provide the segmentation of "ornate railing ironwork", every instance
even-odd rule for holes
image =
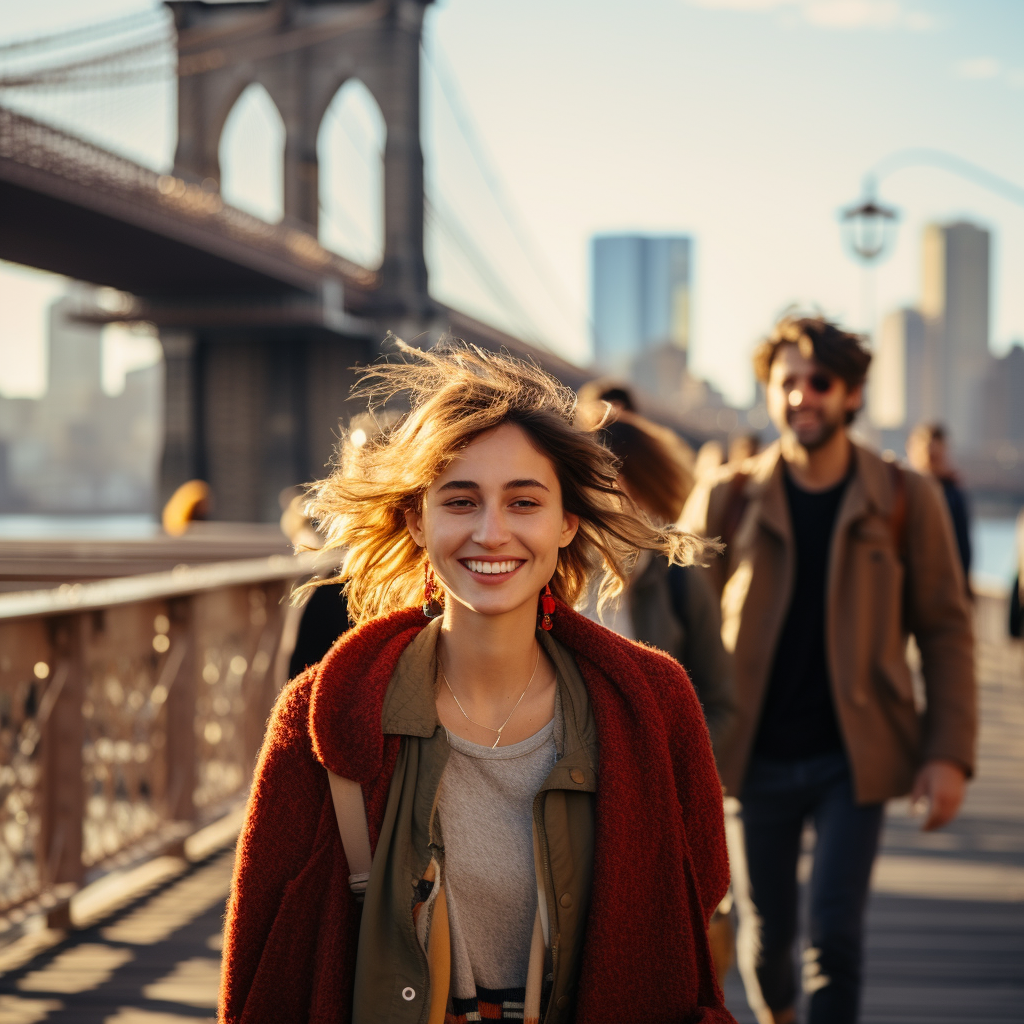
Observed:
[[[57,921],[72,892],[113,866],[179,841],[244,798],[272,702],[284,680],[296,614],[286,599],[294,582],[314,571],[313,555],[238,561],[26,593],[0,595],[0,913],[8,926],[44,909]]]

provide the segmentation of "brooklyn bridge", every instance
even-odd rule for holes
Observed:
[[[173,166],[162,174],[11,103],[0,107],[0,259],[117,290],[121,304],[83,311],[89,323],[152,323],[162,348],[166,383],[160,501],[192,478],[209,483],[215,520],[178,539],[41,544],[0,542],[0,793],[0,1021],[151,1024],[214,1019],[224,904],[244,801],[269,710],[285,680],[301,612],[287,602],[293,586],[332,567],[314,554],[295,555],[276,530],[281,490],[315,477],[330,458],[338,427],[361,409],[347,400],[355,369],[380,357],[389,332],[427,348],[445,334],[532,359],[572,388],[593,374],[540,345],[432,298],[424,253],[426,200],[420,118],[424,20],[431,0],[246,0],[230,3],[172,0],[156,33],[109,45],[88,61],[39,60],[30,72],[3,71],[0,100],[31,87],[80,90],[96,80],[169,74],[177,80],[177,138]],[[1008,1021],[1022,1018],[1024,952],[1024,651],[1005,636],[1006,594],[980,592],[975,605],[982,715],[981,767],[960,820],[941,834],[920,834],[906,805],[891,807],[873,885],[864,1020],[874,1022]],[[331,99],[353,79],[365,85],[383,117],[383,251],[380,266],[368,267],[336,253],[322,240],[317,138]],[[284,121],[283,218],[274,224],[229,204],[222,196],[218,145],[231,110],[251,83],[265,87]],[[991,460],[965,466],[966,482],[995,501],[1024,501],[1024,467]],[[642,411],[696,446],[726,434],[693,411],[641,392]],[[735,969],[724,986],[737,1020],[752,1021]]]

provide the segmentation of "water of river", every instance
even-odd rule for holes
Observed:
[[[160,533],[159,523],[150,515],[65,516],[21,515],[0,515],[0,540],[60,538],[67,539],[138,539],[156,536]],[[972,523],[973,568],[972,575],[977,583],[988,586],[1007,586],[1016,574],[1015,524],[1012,518],[989,518],[977,517]]]

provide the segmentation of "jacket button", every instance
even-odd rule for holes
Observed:
[[[407,986],[402,991],[402,998],[408,1002],[412,1001],[416,996],[415,990],[411,987]]]
[[[560,995],[556,1001],[556,1007],[559,1009],[564,1009],[568,1006],[569,1000],[568,995]]]
[[[585,776],[583,771],[578,768],[573,768],[570,772],[570,777],[572,781],[578,785],[582,785],[585,781]]]
[[[559,900],[560,905],[564,908],[568,908],[572,906],[572,902],[573,902],[571,894],[567,893],[563,893]]]

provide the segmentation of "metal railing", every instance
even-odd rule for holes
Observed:
[[[314,572],[315,555],[244,560],[0,597],[0,912],[8,928],[42,909],[57,924],[72,892],[107,870],[179,841],[245,797],[271,705],[285,679],[297,615],[286,599],[295,581]]]
[[[66,181],[156,209],[213,230],[259,250],[269,251],[309,271],[337,275],[363,288],[374,288],[379,282],[378,274],[323,248],[313,235],[284,224],[271,224],[223,202],[218,192],[170,175],[163,175],[75,136],[0,106],[0,158],[54,175]]]

